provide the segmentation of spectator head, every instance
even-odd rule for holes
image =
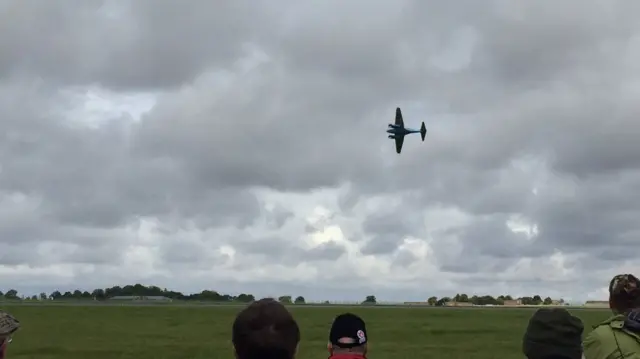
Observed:
[[[611,309],[616,313],[625,313],[631,310],[640,308],[640,280],[631,274],[621,274],[616,276],[610,281],[609,288],[609,304]]]
[[[578,318],[571,315],[565,308],[546,308],[537,310],[529,321],[523,340],[523,353],[529,359],[581,359],[583,354],[582,349],[582,336],[584,328],[582,321]]]
[[[300,339],[300,331],[297,323],[289,311],[280,303],[270,298],[264,298],[250,304],[237,315],[232,328],[232,339],[237,359],[291,359],[295,357]]]
[[[12,342],[12,336],[20,327],[20,322],[14,317],[8,313],[0,310],[0,359],[6,358],[6,353],[8,344]]]
[[[367,351],[367,344],[368,340],[365,322],[357,315],[350,313],[338,315],[334,320],[330,330],[329,337],[328,350],[331,355],[343,353],[348,353],[366,355]]]

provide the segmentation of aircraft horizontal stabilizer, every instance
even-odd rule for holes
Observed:
[[[423,141],[425,140],[426,132],[427,132],[426,127],[424,122],[422,122],[420,132],[422,140]]]

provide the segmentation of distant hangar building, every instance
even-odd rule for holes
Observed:
[[[607,301],[595,301],[591,300],[593,301],[586,301],[585,303],[585,307],[598,308],[609,308],[609,302]]]
[[[504,300],[503,303],[504,306],[518,306],[522,305],[522,301],[518,299],[514,300]]]

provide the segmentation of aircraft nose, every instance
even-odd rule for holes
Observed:
[[[395,131],[393,129],[389,129],[385,132],[389,133],[393,133]]]

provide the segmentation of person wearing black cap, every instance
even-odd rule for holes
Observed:
[[[579,359],[583,358],[582,344],[582,335],[584,328],[582,321],[578,317],[572,316],[565,308],[545,308],[537,310],[529,321],[523,340],[523,354],[529,359]]]
[[[356,315],[351,313],[347,313],[337,316],[334,320],[330,330],[328,348],[331,359],[366,359],[368,338],[365,323],[363,319]]]

